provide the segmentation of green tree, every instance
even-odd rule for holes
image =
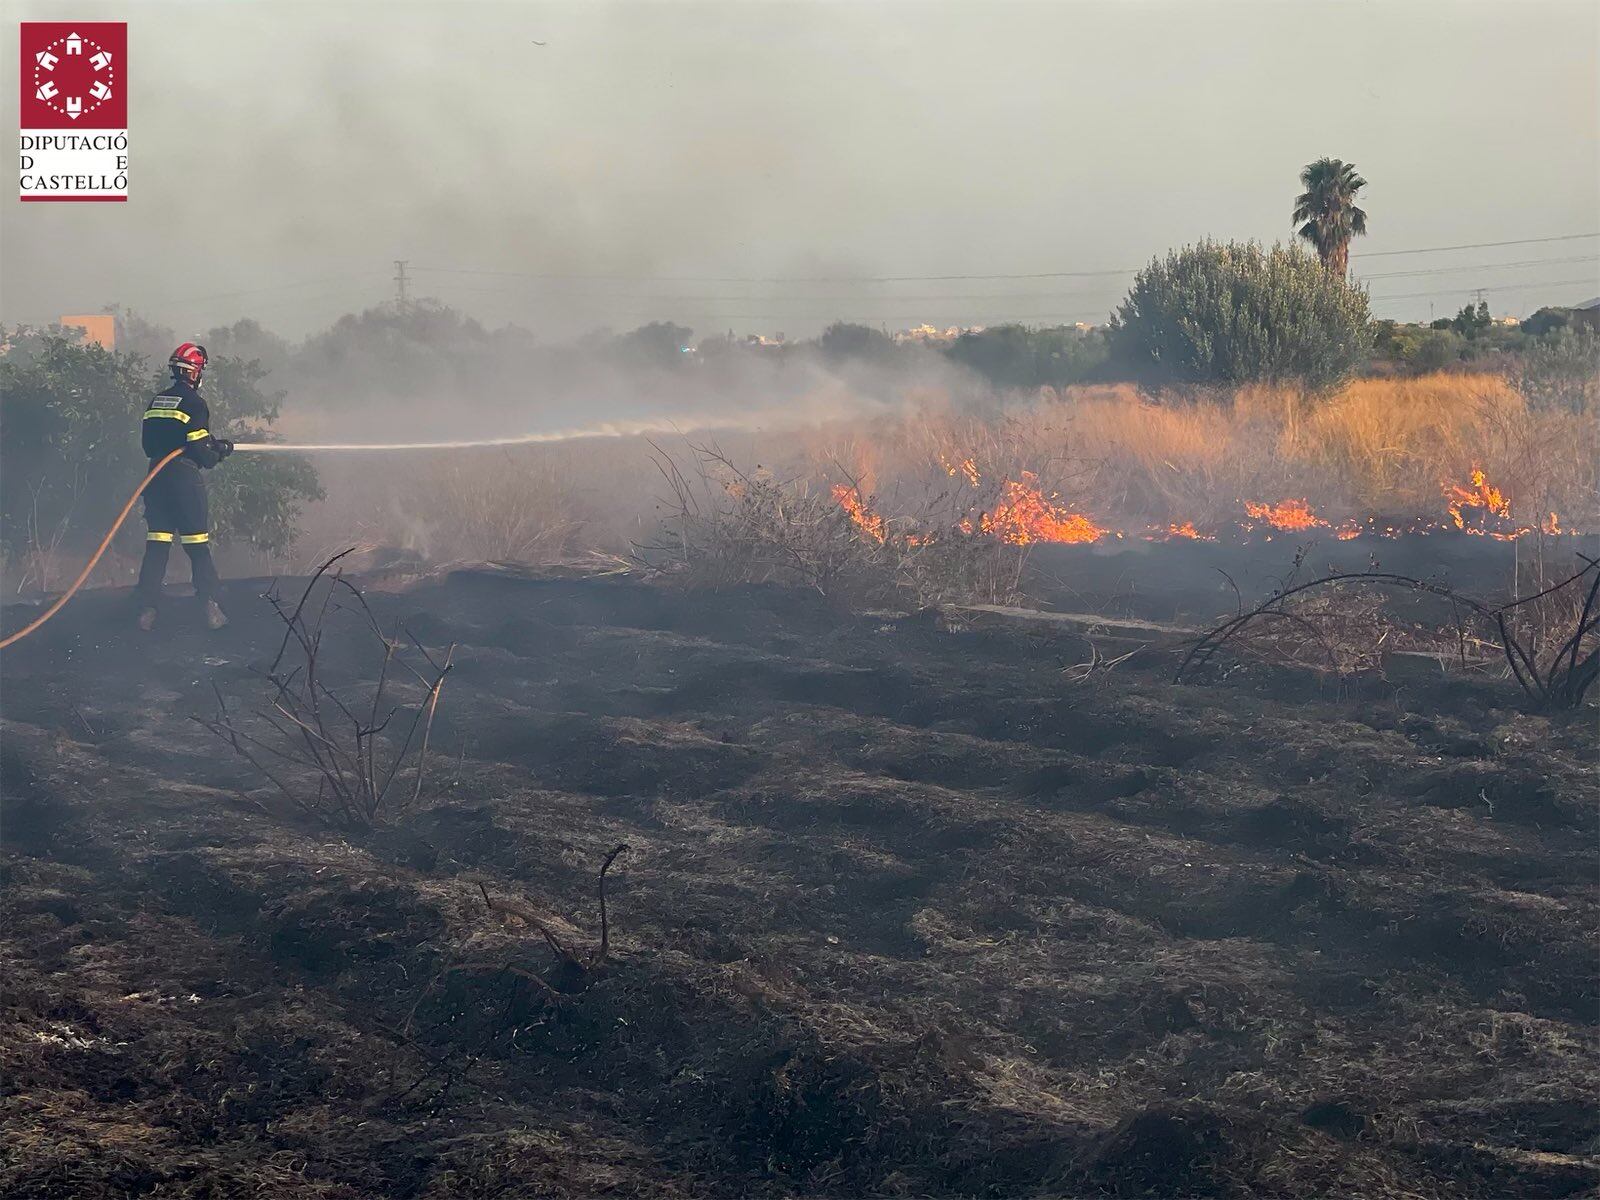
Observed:
[[[879,330],[864,325],[844,322],[835,322],[826,328],[817,340],[817,347],[822,356],[832,361],[855,359],[881,363],[892,360],[899,349],[893,339]]]
[[[1367,184],[1356,172],[1353,166],[1336,159],[1323,158],[1306,165],[1299,178],[1305,190],[1296,200],[1291,221],[1299,225],[1298,234],[1315,248],[1324,267],[1343,278],[1348,272],[1349,244],[1352,236],[1366,234],[1366,213],[1355,205],[1357,192]]]
[[[1541,308],[1521,322],[1521,329],[1527,334],[1538,337],[1565,329],[1571,324],[1571,309],[1546,306]]]
[[[612,344],[613,352],[619,360],[627,365],[673,369],[681,365],[683,355],[692,343],[693,330],[670,322],[652,322],[617,337]]]
[[[1430,328],[1415,342],[1405,360],[1406,365],[1419,372],[1436,371],[1462,360],[1465,350],[1463,340],[1448,324],[1443,328]]]
[[[137,439],[142,399],[150,394],[142,359],[114,354],[98,346],[81,344],[77,336],[54,331],[42,334],[10,334],[8,353],[0,361],[0,538],[7,560],[22,571],[18,583],[49,584],[55,552],[77,547],[76,532],[99,518],[102,530],[143,474]]]
[[[259,362],[268,374],[285,366],[291,355],[291,347],[283,338],[265,328],[252,318],[243,318],[231,325],[215,327],[207,331],[200,340],[212,357],[221,356]]]
[[[1140,271],[1111,323],[1113,350],[1125,364],[1151,372],[1160,380],[1226,384],[1290,381],[1320,389],[1338,383],[1365,359],[1373,338],[1367,295],[1293,245],[1265,250],[1256,243],[1203,243],[1172,252]]]
[[[9,352],[0,361],[0,542],[10,563],[21,564],[22,581],[50,586],[57,552],[76,552],[97,540],[147,469],[139,441],[140,418],[149,397],[165,385],[165,371],[153,371],[143,356],[113,353],[60,332],[11,335]],[[301,503],[321,495],[310,463],[289,457],[238,455],[210,475],[214,531],[220,540],[244,541],[266,550],[281,551],[291,544]],[[211,361],[205,390],[217,436],[259,440],[275,419],[280,396],[262,391],[260,364],[218,356]],[[137,520],[125,525],[121,545],[130,552],[138,547]]]
[[[1098,331],[1064,327],[1033,328],[1015,323],[962,333],[945,351],[948,358],[973,370],[1000,387],[1034,388],[1044,386],[1064,386],[1090,378],[1108,358],[1105,337]]]
[[[171,328],[149,319],[131,309],[117,305],[107,305],[103,311],[115,317],[116,349],[120,354],[144,357],[155,363],[164,362],[176,346],[187,340],[202,341],[192,334],[181,337]]]
[[[424,300],[402,305],[391,303],[340,317],[332,326],[306,339],[283,372],[298,396],[316,407],[342,413],[359,409],[380,398],[384,407],[399,407],[406,401],[442,403],[486,386],[489,336],[478,322],[436,302]]]
[[[1560,326],[1537,340],[1522,358],[1520,369],[1513,380],[1532,405],[1543,408],[1563,408],[1576,413],[1593,413],[1600,408],[1600,332],[1581,324]]]
[[[1468,339],[1472,339],[1491,327],[1492,321],[1487,303],[1481,300],[1475,305],[1466,304],[1453,319],[1447,322],[1447,326]]]

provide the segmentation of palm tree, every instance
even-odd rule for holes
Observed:
[[[1323,158],[1305,166],[1299,178],[1305,190],[1297,199],[1292,218],[1295,223],[1304,222],[1296,232],[1314,246],[1325,268],[1342,276],[1347,275],[1349,243],[1352,236],[1366,234],[1366,213],[1355,205],[1356,194],[1367,182],[1356,173],[1354,166],[1335,159]]]

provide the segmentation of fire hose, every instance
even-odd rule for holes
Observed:
[[[182,454],[185,448],[180,446],[158,461],[132,493],[93,554],[78,576],[62,595],[38,617],[18,631],[0,640],[0,649],[4,649],[28,636],[42,626],[66,605],[86,581],[132,510],[135,503],[164,467]]]
[[[474,440],[435,442],[342,444],[235,443],[234,452],[388,451],[411,450],[436,450],[558,442],[582,438],[643,436],[665,432],[682,432],[682,426],[663,426],[659,423],[614,423],[583,429]],[[57,614],[83,586],[133,509],[135,503],[165,466],[184,452],[181,446],[158,461],[130,496],[95,551],[72,584],[41,614],[26,626],[0,640],[0,650],[7,648],[32,634]]]

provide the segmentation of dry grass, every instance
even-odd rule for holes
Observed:
[[[964,413],[933,397],[902,417],[819,431],[790,449],[797,466],[824,480],[853,476],[886,515],[915,510],[968,482],[967,506],[982,510],[998,482],[1033,471],[1043,491],[1060,505],[1132,534],[1189,521],[1203,529],[1231,527],[1245,518],[1242,503],[1307,499],[1317,515],[1334,524],[1351,519],[1436,526],[1450,523],[1446,487],[1467,484],[1475,467],[1508,499],[1514,525],[1538,526],[1557,512],[1562,528],[1594,529],[1600,522],[1599,454],[1592,412],[1534,406],[1500,375],[1437,374],[1411,379],[1358,379],[1328,398],[1313,398],[1288,388],[1251,388],[1197,399],[1159,400],[1125,383],[1042,392],[1031,404],[1001,412]]]
[[[726,459],[748,475],[783,480],[822,507],[840,482],[857,488],[864,503],[899,531],[917,530],[917,547],[928,547],[1003,503],[1007,483],[1030,473],[1051,507],[1134,537],[1185,525],[1225,536],[1247,519],[1243,504],[1304,500],[1329,529],[1351,520],[1401,528],[1448,526],[1446,487],[1467,484],[1475,467],[1509,500],[1511,516],[1499,529],[1538,528],[1556,513],[1562,530],[1600,530],[1600,453],[1591,388],[1570,404],[1536,403],[1501,375],[1456,373],[1353,381],[1331,396],[1316,399],[1287,388],[1253,388],[1192,398],[1155,398],[1126,383],[1046,390],[1024,403],[965,404],[934,388],[908,388],[895,415],[717,436]],[[320,464],[329,499],[307,511],[301,543],[290,560],[259,560],[234,547],[222,565],[233,574],[309,569],[334,549],[359,543],[374,549],[374,561],[511,562],[545,566],[579,563],[596,551],[615,556],[652,539],[659,521],[676,513],[676,502],[663,496],[645,439],[597,439],[553,445],[328,460]],[[919,595],[1001,585],[994,570],[948,572],[925,551],[902,572]],[[48,554],[36,561],[9,560],[1,573],[11,589],[57,584],[65,566]],[[128,580],[138,559],[124,556],[103,570],[107,579]],[[669,453],[690,461],[693,450],[682,441],[665,444]]]
[[[1446,488],[1467,485],[1475,468],[1508,500],[1510,513],[1488,526],[1503,532],[1546,525],[1554,512],[1563,531],[1600,529],[1600,486],[1593,410],[1536,405],[1498,374],[1438,374],[1409,379],[1364,379],[1322,399],[1280,387],[1160,400],[1123,383],[1042,392],[1026,403],[976,409],[929,388],[905,397],[898,413],[794,429],[718,436],[724,471],[789,489],[760,519],[821,526],[824,542],[836,532],[826,518],[835,485],[847,485],[893,532],[914,535],[913,549],[948,539],[966,524],[978,529],[1026,472],[1055,515],[1078,514],[1133,538],[1184,525],[1228,537],[1247,517],[1244,504],[1306,501],[1322,534],[1348,521],[1405,529],[1450,527]],[[349,544],[352,527],[369,543],[401,547],[432,561],[570,562],[591,550],[617,554],[655,539],[658,523],[681,518],[680,498],[664,494],[647,441],[610,439],[522,449],[470,451],[364,468],[366,482],[329,478],[330,502],[314,519],[324,530],[310,545]],[[689,465],[697,456],[687,442],[669,442],[664,451]],[[918,594],[947,588],[936,579],[911,585]],[[724,479],[712,491],[727,499]]]
[[[1281,445],[1284,457],[1329,471],[1347,484],[1352,502],[1366,511],[1396,510],[1436,511],[1443,482],[1462,482],[1472,467],[1481,467],[1524,519],[1535,520],[1552,510],[1583,518],[1593,515],[1596,489],[1596,455],[1592,413],[1532,409],[1523,396],[1500,377],[1484,375],[1433,375],[1409,380],[1359,380],[1350,385],[1304,419],[1285,424]]]
[[[975,452],[981,465],[1045,464],[1046,477],[1086,512],[1129,529],[1188,521],[1204,527],[1239,522],[1242,502],[1308,498],[1319,515],[1333,521],[1371,516],[1436,523],[1448,522],[1445,488],[1466,483],[1476,467],[1508,498],[1516,522],[1536,526],[1555,511],[1564,527],[1594,529],[1600,505],[1594,413],[1534,407],[1499,375],[1439,374],[1412,379],[1359,380],[1321,401],[1286,388],[1255,388],[1197,401],[1161,403],[1127,385],[1072,389],[1046,397],[974,438],[961,421],[932,422],[924,438],[948,458]]]
[[[849,473],[834,459],[785,479],[764,466],[744,471],[724,450],[697,445],[682,457],[657,449],[654,462],[662,481],[664,518],[653,536],[633,547],[636,559],[644,567],[698,588],[773,582],[812,589],[826,596],[869,604],[902,603],[918,607],[956,599],[1006,603],[1016,598],[1025,556],[1025,548],[962,533],[959,526],[972,507],[959,486],[920,490],[912,507],[901,504],[892,519],[879,515],[861,477]]]
[[[574,496],[574,482],[561,462],[549,456],[500,449],[492,455],[493,461],[479,461],[480,455],[437,463],[417,481],[410,516],[426,526],[434,554],[472,561],[508,561],[545,564],[570,560],[580,545],[585,522]]]

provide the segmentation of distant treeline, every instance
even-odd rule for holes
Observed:
[[[464,387],[511,389],[533,377],[555,385],[600,363],[624,371],[725,374],[745,363],[872,367],[891,375],[915,373],[952,363],[998,389],[1032,389],[1101,382],[1170,383],[1329,382],[1355,375],[1417,375],[1440,370],[1495,370],[1516,377],[1527,371],[1581,373],[1600,365],[1600,311],[1546,307],[1516,325],[1495,321],[1482,303],[1430,324],[1360,319],[1330,362],[1301,364],[1292,357],[1305,339],[1298,331],[1267,330],[1260,341],[1276,346],[1279,360],[1239,353],[1240,361],[1199,365],[1164,362],[1131,332],[1139,314],[1120,313],[1112,325],[1092,327],[1004,324],[968,331],[948,339],[898,339],[870,326],[839,321],[816,337],[776,343],[722,333],[697,338],[695,329],[669,322],[653,322],[626,332],[598,330],[571,341],[553,342],[515,324],[492,329],[451,308],[425,300],[404,305],[385,304],[342,318],[296,345],[249,318],[197,334],[158,326],[129,311],[118,311],[118,349],[159,363],[179,340],[198,337],[214,354],[258,363],[262,376],[296,400],[307,394],[333,401],[349,393],[413,396]]]

